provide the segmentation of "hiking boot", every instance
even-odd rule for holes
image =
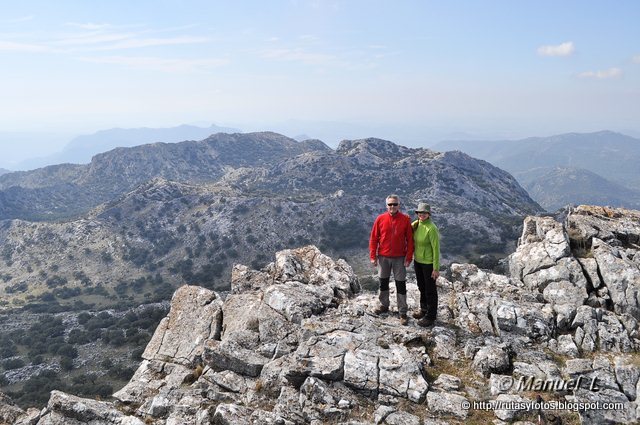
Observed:
[[[390,308],[382,305],[378,305],[373,311],[374,314],[378,315],[386,313],[388,313]]]
[[[413,318],[418,320],[424,318],[427,312],[424,310],[419,310],[412,314],[412,316]]]
[[[401,314],[400,317],[400,324],[404,326],[408,325],[408,316],[405,314]]]
[[[435,321],[435,319],[427,318],[428,317],[424,317],[418,321],[417,324],[422,327],[429,327],[433,325]]]

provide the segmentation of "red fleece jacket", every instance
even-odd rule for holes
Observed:
[[[404,256],[407,261],[412,261],[414,250],[414,244],[410,217],[398,211],[395,215],[385,212],[377,217],[373,225],[370,237],[369,247],[371,260],[375,260],[377,256],[400,257]]]

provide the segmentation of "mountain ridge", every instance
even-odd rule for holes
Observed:
[[[29,219],[66,218],[82,213],[129,190],[151,178],[158,177],[187,182],[212,182],[220,178],[225,172],[225,167],[257,166],[266,162],[274,161],[313,149],[324,149],[318,142],[301,143],[278,134],[269,132],[244,134],[238,133],[233,134],[219,133],[200,141],[187,141],[179,143],[156,143],[127,148],[118,148],[94,156],[88,165],[62,164],[29,171],[18,172],[0,176],[0,199],[4,196],[4,202],[0,209],[0,218],[25,218]],[[47,199],[39,195],[48,188],[53,193],[49,198],[55,201],[51,209],[47,209]],[[246,153],[248,148],[253,149],[254,154]],[[15,213],[10,212],[13,206]],[[64,205],[69,205],[62,211]]]
[[[472,156],[485,160],[513,174],[523,186],[541,186],[542,182],[535,183],[534,179],[543,176],[530,177],[536,174],[532,171],[546,169],[550,170],[561,167],[587,170],[610,182],[608,186],[613,189],[615,184],[623,186],[627,190],[620,193],[612,193],[610,198],[604,197],[598,198],[600,204],[634,207],[636,201],[625,202],[625,196],[640,186],[640,172],[637,165],[640,161],[640,139],[607,130],[591,133],[569,133],[547,137],[534,137],[517,140],[483,141],[444,141],[437,144],[433,148],[449,150],[457,149],[465,152]],[[587,196],[575,198],[576,195],[589,193],[589,185],[584,185],[576,190],[560,190],[559,184],[546,187],[547,194],[551,193],[556,200],[552,206],[561,205],[587,203],[595,199]],[[554,176],[550,175],[545,177],[547,182]],[[539,202],[544,203],[543,198],[536,198]]]
[[[81,164],[90,162],[91,158],[96,154],[119,147],[132,147],[138,145],[159,142],[173,143],[188,140],[200,140],[216,133],[235,133],[240,131],[236,129],[212,125],[206,128],[184,124],[176,127],[160,128],[150,128],[146,127],[134,128],[116,128],[101,130],[89,135],[76,136],[72,139],[58,152],[45,157],[28,159],[23,161],[16,165],[16,169],[29,170],[55,164],[66,163]]]
[[[548,211],[554,211],[566,207],[566,199],[574,199],[588,202],[593,205],[626,205],[630,208],[640,209],[640,191],[631,189],[608,180],[595,173],[585,169],[565,167],[552,167],[541,170],[531,170],[527,172],[517,173],[513,176],[523,183],[524,189]],[[562,197],[555,196],[555,192],[562,192]]]

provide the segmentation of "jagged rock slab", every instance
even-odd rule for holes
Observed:
[[[204,342],[209,339],[215,339],[220,334],[222,318],[222,302],[214,292],[201,287],[191,286],[184,286],[176,291],[172,299],[172,307],[167,317],[161,321],[152,338],[141,357],[147,360],[160,360],[189,365],[199,356],[203,353]],[[189,333],[185,333],[184,329],[189,329]]]
[[[57,391],[52,391],[51,397],[44,412],[38,422],[39,425],[79,425],[83,424],[108,425],[112,424],[125,425],[144,425],[144,421],[134,416],[126,415],[117,409],[110,403],[77,397]]]

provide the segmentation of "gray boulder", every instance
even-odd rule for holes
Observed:
[[[0,423],[4,423],[11,424],[16,423],[19,417],[23,416],[25,413],[24,411],[14,404],[12,400],[2,393],[0,393]]]
[[[619,255],[619,253],[603,241],[594,237],[592,244],[592,248],[593,254],[597,262],[603,282],[607,289],[613,303],[614,311],[619,314],[628,313],[637,319],[640,319],[640,270],[637,264]]]
[[[435,391],[431,391],[427,393],[427,409],[430,413],[440,415],[457,418],[463,420],[467,418],[470,410],[461,407],[469,403],[467,398],[459,394]]]
[[[493,373],[499,374],[510,369],[510,361],[509,354],[503,349],[497,346],[488,346],[486,347],[482,347],[476,354],[473,360],[473,368],[478,372],[488,378]]]
[[[147,346],[142,356],[145,360],[158,360],[187,365],[191,365],[197,357],[203,354],[205,340],[218,338],[221,330],[222,320],[222,302],[214,292],[197,286],[183,286],[176,291],[172,299],[171,309],[167,317],[160,322],[151,340]],[[183,331],[189,329],[188,334]]]
[[[640,368],[637,363],[635,363],[634,359],[628,356],[615,356],[614,363],[615,376],[620,388],[630,401],[635,401],[637,397],[637,388],[640,381]]]
[[[129,425],[144,425],[143,421],[136,417],[127,415],[117,409],[110,403],[89,399],[82,398],[56,391],[52,391],[48,404],[38,423],[40,425],[76,425],[85,424],[106,425],[110,424]]]

